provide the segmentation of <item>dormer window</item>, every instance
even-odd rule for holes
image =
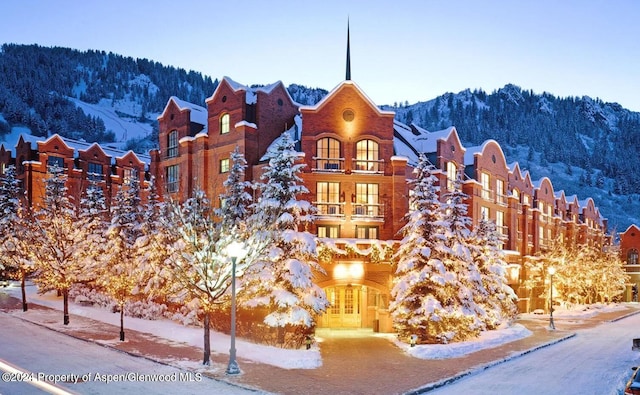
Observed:
[[[230,117],[228,113],[226,113],[221,115],[220,120],[220,133],[222,134],[226,134],[230,132]]]

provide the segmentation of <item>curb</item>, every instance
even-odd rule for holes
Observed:
[[[463,378],[488,369],[501,364],[528,354],[543,348],[545,348],[569,339],[575,337],[577,333],[572,333],[566,336],[517,353],[510,356],[487,363],[452,376],[432,383],[427,384],[424,386],[404,393],[403,395],[414,395],[423,394],[455,382]]]
[[[17,319],[60,334],[88,343],[93,344],[124,354],[134,357],[139,358],[183,371],[193,371],[184,367],[173,365],[164,361],[158,360],[145,355],[116,348],[116,347],[93,340],[83,338],[68,332],[59,330],[38,322],[29,320],[25,318],[6,312],[0,311],[0,314],[5,314]],[[246,386],[227,380],[215,377],[205,372],[202,372],[203,376],[215,381],[216,381],[259,394],[269,394],[266,391]]]
[[[605,321],[606,323],[610,323],[619,321],[626,318],[639,314],[640,314],[640,310],[634,312],[609,320]]]

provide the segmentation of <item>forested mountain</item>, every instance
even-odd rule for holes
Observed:
[[[558,98],[548,93],[537,94],[510,84],[489,94],[480,90],[448,93],[426,102],[381,107],[396,112],[396,118],[403,123],[413,123],[432,132],[454,125],[466,147],[476,145],[493,138],[502,146],[509,162],[517,161],[537,179],[548,175],[557,190],[564,189],[567,195],[576,194],[582,199],[591,196],[613,227],[623,231],[630,223],[640,223],[639,175],[640,163],[640,113],[628,111],[619,105],[585,97]],[[124,148],[145,152],[157,144],[156,118],[172,95],[204,107],[206,98],[214,92],[218,81],[194,71],[187,71],[145,59],[136,59],[98,50],[82,51],[67,48],[4,44],[0,53],[0,142],[13,126],[26,126],[36,135],[46,136],[55,133],[71,138],[108,143],[116,141]],[[287,89],[295,101],[302,104],[315,104],[327,94],[327,90],[292,84]],[[134,127],[141,128],[143,135],[130,131]],[[105,116],[109,109],[111,120]]]

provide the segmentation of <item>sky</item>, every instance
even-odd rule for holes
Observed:
[[[0,12],[0,42],[101,50],[135,58],[144,58],[217,78],[228,76],[244,85],[267,84],[278,81],[331,90],[345,79],[347,19],[350,25],[352,78],[377,105],[429,100],[448,92],[458,92],[468,88],[491,92],[511,83],[536,93],[547,92],[559,97],[584,96],[620,103],[623,107],[640,112],[640,17],[640,1],[632,0],[486,0],[441,0],[335,0],[313,1],[260,0],[230,1],[204,0],[115,0],[96,2],[81,0],[3,0]]]

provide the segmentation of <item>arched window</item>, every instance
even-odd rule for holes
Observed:
[[[220,120],[220,132],[221,134],[225,134],[230,132],[230,117],[228,113],[226,113],[221,115]]]
[[[372,140],[362,140],[357,142],[356,147],[356,153],[355,170],[359,171],[378,172],[380,168],[379,153],[378,143]]]
[[[632,265],[637,265],[638,263],[638,250],[636,249],[629,249],[627,253],[627,264]]]
[[[326,137],[327,138],[322,138],[317,141],[316,152],[316,169],[322,171],[330,171],[343,170],[344,168],[343,164],[344,160],[341,156],[340,150],[340,141],[334,138]]]
[[[176,157],[178,154],[178,131],[176,130],[172,130],[169,134],[167,140],[167,157],[169,158]]]

